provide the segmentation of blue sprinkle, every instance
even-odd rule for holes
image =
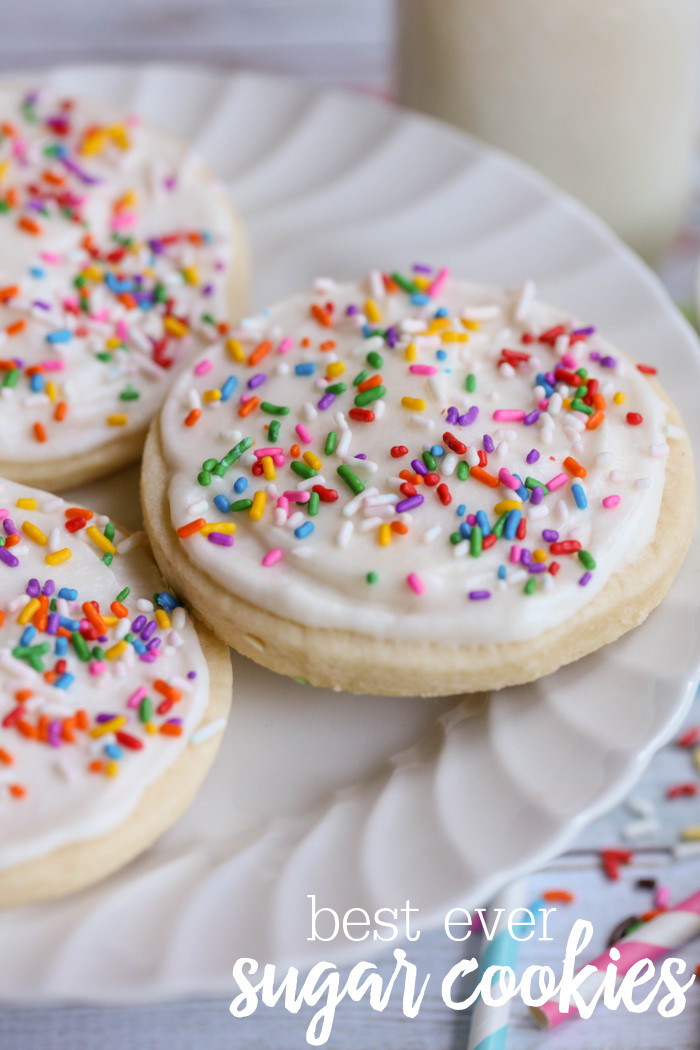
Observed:
[[[121,759],[123,754],[122,748],[119,745],[110,743],[104,746],[104,753],[109,757],[116,760]]]
[[[521,511],[513,509],[509,512],[505,524],[503,535],[505,539],[511,540],[515,539],[518,526],[522,516]]]
[[[362,329],[362,333],[365,338],[370,338],[373,334],[373,330],[369,325],[365,324]]]
[[[579,509],[586,509],[588,505],[587,498],[583,488],[580,484],[576,483],[572,485],[571,490],[575,500],[576,504]]]
[[[20,639],[20,646],[30,646],[38,630],[31,624],[26,627]]]
[[[114,274],[108,273],[104,279],[107,285],[114,294],[120,294],[133,291],[135,287],[135,282],[130,279],[119,280]]]
[[[80,627],[80,621],[74,620],[70,618],[66,617],[61,617],[59,622],[61,627],[62,627],[73,632],[78,631]]]
[[[45,271],[43,268],[36,266],[32,266],[29,271],[31,276],[38,279],[45,277]]]
[[[225,382],[221,388],[221,396],[220,400],[223,402],[228,400],[236,388],[238,380],[236,376],[230,376]]]
[[[445,350],[441,349],[440,349],[436,351],[436,357],[438,360],[443,361],[447,358],[447,354]]]
[[[139,654],[146,652],[146,645],[139,639],[134,638],[131,643],[135,651]]]
[[[66,672],[57,679],[54,684],[55,688],[67,690],[76,677],[72,673]]]
[[[78,590],[64,587],[59,590],[57,597],[69,601],[75,601],[78,596]]]
[[[457,509],[457,514],[460,518],[461,517],[465,515],[467,511],[467,508],[465,504],[460,504]]]
[[[500,565],[498,569],[498,578],[502,580],[505,579],[506,575],[506,566],[504,565]]]
[[[482,533],[484,537],[490,534],[491,531],[487,515],[483,510],[478,510],[476,514],[477,523],[481,529]]]
[[[59,329],[46,334],[46,341],[50,344],[55,344],[68,342],[72,339],[73,335],[70,329]]]
[[[443,318],[448,316],[448,310],[444,307],[439,307],[436,311],[434,316],[437,318]]]
[[[431,447],[430,451],[433,456],[437,458],[443,457],[445,454],[445,450],[443,446],[439,445],[435,445]]]
[[[413,293],[410,298],[411,304],[416,305],[424,305],[429,304],[430,300],[429,296],[423,293]]]
[[[167,611],[171,611],[178,607],[179,603],[172,595],[167,592],[161,592],[156,597],[157,604]]]
[[[465,521],[460,524],[459,531],[461,535],[464,539],[470,539],[472,529],[468,522]]]
[[[227,513],[230,509],[230,502],[224,494],[220,494],[215,497],[213,502],[218,509],[223,513]]]
[[[66,655],[68,648],[68,639],[62,636],[57,638],[55,644],[55,655],[59,657]]]
[[[312,362],[306,362],[295,365],[295,375],[311,375],[315,373],[316,369],[316,364]]]
[[[314,525],[311,521],[307,521],[300,526],[294,530],[296,538],[302,539],[304,538],[314,531]]]
[[[248,480],[244,476],[240,476],[235,482],[233,488],[235,493],[239,494],[245,491],[248,485]]]
[[[513,475],[520,483],[520,488],[517,490],[515,490],[523,502],[527,502],[530,498],[530,491],[524,485],[521,478],[518,474],[514,473]]]
[[[30,382],[30,387],[31,391],[37,393],[42,391],[44,387],[44,380],[42,375],[38,373],[34,373],[31,377]]]

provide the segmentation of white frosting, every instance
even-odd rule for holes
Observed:
[[[183,374],[172,389],[161,415],[161,432],[170,475],[170,512],[175,529],[197,519],[237,523],[234,547],[217,546],[200,532],[180,539],[181,554],[231,592],[275,613],[308,625],[355,630],[372,636],[472,644],[533,638],[572,615],[602,589],[611,575],[640,553],[654,536],[663,488],[666,450],[665,407],[642,372],[596,334],[569,345],[577,324],[559,310],[533,302],[531,284],[515,294],[440,278],[434,294],[415,301],[404,290],[386,294],[367,307],[366,301],[377,280],[372,274],[367,282],[323,287],[286,301],[242,325],[238,336],[247,356],[264,339],[273,347],[253,368],[237,362],[221,347],[205,354],[211,370]],[[503,483],[492,489],[471,476],[459,481],[460,461],[478,465],[486,434],[494,441],[486,470],[497,478],[501,470],[546,483],[564,473],[564,482],[540,501],[522,504],[527,539],[499,540],[477,558],[470,553],[471,538],[452,545],[450,538],[467,516],[484,510],[491,528],[499,517],[494,505],[517,496]],[[498,419],[500,410],[534,411],[547,394],[535,377],[571,361],[597,380],[606,402],[605,419],[596,429],[586,429],[589,415],[561,404],[573,391],[559,384],[534,424]],[[443,506],[437,486],[418,485],[424,503],[406,513],[399,474],[434,444],[447,448],[438,461],[439,483],[447,485],[452,503]],[[375,412],[374,422],[353,421],[354,379],[359,371],[382,376],[383,398],[364,407]],[[274,418],[259,407],[245,417],[238,415],[243,392],[289,408],[277,441],[269,441],[264,425]],[[254,447],[207,486],[197,482],[204,460],[220,460],[242,435],[253,438]],[[309,517],[306,503],[277,504],[286,490],[309,490],[319,482],[340,494],[336,502],[321,502],[317,516]],[[212,502],[219,493],[233,501],[267,489],[267,503],[258,522],[245,511],[223,513]],[[230,375],[239,379],[228,401],[206,400],[196,426],[182,426],[192,400],[221,387]],[[304,481],[289,469],[293,442],[321,459],[320,477]],[[284,450],[273,481],[251,475],[255,449],[270,445]],[[589,576],[578,554],[554,554],[542,530],[558,531],[558,542],[576,539],[597,565]],[[347,384],[328,408],[321,407],[328,365],[343,361],[346,370],[329,380]],[[511,561],[511,546],[546,553],[543,574]],[[356,497],[336,471],[348,463],[366,488]],[[393,329],[391,348],[381,335],[364,336],[362,325],[376,307],[381,319],[369,322],[369,331]],[[310,305],[333,306],[328,328],[311,315]],[[450,452],[442,438],[446,431],[468,446],[466,453]],[[588,472],[584,480],[574,477],[562,463],[571,456]],[[447,327],[428,331],[437,309],[448,311]],[[462,417],[479,408],[474,422],[449,423],[451,405]],[[532,355],[521,363],[500,357],[503,348]],[[389,545],[379,542],[392,522],[409,528],[404,535],[389,531]],[[537,337],[561,323],[565,333],[544,343]],[[574,483],[585,491],[588,507],[580,509],[574,497]],[[329,430],[339,437],[333,454],[323,452]],[[234,495],[233,484],[240,476],[248,480],[246,492]],[[245,385],[258,372],[268,377],[251,391]],[[297,375],[297,365],[316,364],[314,375]],[[300,539],[294,530],[309,521],[314,531]],[[421,399],[424,408],[403,407],[403,397]],[[375,368],[365,358],[374,349],[383,361]],[[404,445],[409,453],[393,459],[390,448]],[[627,423],[627,412],[642,414],[639,426]],[[301,422],[311,440],[301,440],[294,427]],[[411,366],[429,366],[432,375],[411,371]],[[609,496],[620,496],[616,507],[602,505]],[[536,462],[525,461],[533,448],[541,454]],[[473,393],[465,388],[470,373],[476,383]],[[273,549],[275,564],[260,564]],[[547,571],[554,560],[559,564],[558,575]]]
[[[72,534],[65,528],[67,505],[62,499],[9,482],[0,482],[0,536],[7,537],[3,522],[9,516],[21,534],[21,541],[7,550],[20,561],[13,566],[0,559],[0,610],[5,614],[0,630],[0,869],[44,856],[61,846],[104,834],[131,815],[147,787],[179,757],[207,707],[209,691],[208,669],[191,622],[181,607],[169,614],[171,625],[157,628],[150,637],[160,639],[154,662],[144,662],[130,642],[119,655],[83,663],[69,640],[65,657],[67,673],[75,677],[64,689],[44,679],[44,675],[13,653],[27,627],[17,622],[30,598],[27,593],[28,582],[54,580],[57,611],[72,620],[84,621],[83,602],[98,601],[101,615],[111,617],[110,605],[127,586],[131,593],[122,601],[129,615],[108,626],[107,641],[89,641],[89,648],[99,645],[106,653],[126,635],[142,609],[153,609],[153,596],[165,588],[147,547],[135,536],[126,540],[117,532],[115,542],[119,550],[109,567],[102,562],[103,553],[83,529]],[[17,694],[27,689],[32,695],[23,702],[22,720],[36,727],[42,717],[61,722],[81,709],[89,715],[89,729],[74,731],[75,743],[55,740],[56,745],[24,736],[16,724],[2,724],[17,707]],[[95,738],[90,732],[104,713],[126,718],[121,730],[143,743],[140,751],[124,746],[112,767],[105,749],[119,743],[114,732]],[[156,731],[149,733],[137,707],[128,707],[128,699],[144,685],[153,706],[152,724]],[[49,650],[42,658],[44,673],[56,670],[56,636],[39,630],[30,645],[49,644]],[[175,688],[182,695],[169,712],[157,714],[157,706],[167,698],[152,685],[157,680]],[[48,553],[66,548],[72,552],[70,559],[52,566],[44,561]],[[35,524],[49,541],[39,545],[22,529],[25,521]],[[160,727],[173,718],[182,720],[181,736],[163,735]],[[63,587],[78,590],[75,601],[56,598]],[[19,509],[17,500],[36,498],[38,509]],[[107,519],[96,517],[88,524],[104,529]],[[102,771],[90,772],[89,765],[96,761],[103,763]],[[13,787],[25,791],[23,798],[12,794]],[[154,612],[142,614],[151,622]]]
[[[8,368],[0,372],[0,461],[33,461],[74,455],[114,438],[144,428],[158,407],[165,389],[185,362],[218,336],[216,325],[202,320],[206,313],[218,321],[226,317],[225,287],[234,254],[232,210],[224,189],[185,143],[104,103],[80,101],[65,109],[62,100],[41,95],[27,106],[26,95],[6,87],[0,90],[0,117],[14,132],[0,136],[0,199],[13,202],[0,216],[0,360],[18,361],[20,374],[7,386]],[[186,326],[173,333],[166,328],[164,302],[143,308],[157,284],[172,301],[172,314]],[[122,257],[106,257],[121,247],[115,237],[132,239]],[[21,223],[38,223],[39,234],[33,235]],[[58,404],[66,405],[63,421],[55,419]],[[82,303],[74,280],[84,278]],[[36,423],[44,428],[46,441],[37,439]],[[18,334],[8,334],[19,321],[26,325]],[[165,247],[160,239],[172,236],[178,239]],[[32,382],[31,369],[45,368]],[[17,287],[17,293],[6,297],[5,290]]]

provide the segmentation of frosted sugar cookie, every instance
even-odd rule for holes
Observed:
[[[331,688],[402,695],[434,695],[490,689],[534,679],[611,641],[643,620],[667,591],[688,546],[694,522],[694,476],[689,445],[675,411],[653,377],[655,369],[632,362],[596,332],[557,309],[534,301],[530,283],[516,293],[453,281],[446,272],[417,267],[412,273],[378,274],[349,285],[320,280],[313,289],[244,322],[229,345],[210,351],[178,378],[148,439],[141,486],[147,526],[158,564],[200,617],[236,649],[275,670]]]
[[[190,802],[214,758],[231,702],[231,670],[228,650],[191,617],[164,586],[142,533],[129,535],[89,509],[69,507],[61,498],[11,482],[0,481],[0,908],[58,896],[93,883],[126,863],[173,823]]]
[[[176,374],[206,346],[225,337],[227,320],[242,310],[247,282],[245,248],[240,224],[223,187],[185,143],[103,102],[52,97],[0,85],[0,475],[58,490],[99,477],[139,457],[148,425]]]

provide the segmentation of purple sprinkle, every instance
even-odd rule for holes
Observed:
[[[540,418],[540,412],[537,408],[530,413],[526,415],[523,421],[525,425],[529,426],[534,424]]]
[[[191,680],[196,678],[198,674],[194,671],[189,671],[187,675],[187,678]]]
[[[335,395],[327,391],[318,402],[317,406],[320,410],[324,410],[328,408],[332,404],[335,399]]]
[[[559,541],[559,533],[557,530],[549,529],[544,529],[542,532],[542,537],[545,542],[549,543],[553,543]]]
[[[208,541],[221,546],[232,547],[234,544],[234,536],[230,534],[215,532],[210,532],[207,537]]]
[[[140,654],[139,653],[139,657],[142,662],[146,662],[151,663],[155,662],[158,656],[158,650],[147,650]]]
[[[19,535],[18,531],[12,520],[9,517],[3,520],[3,525],[6,535]]]
[[[346,310],[346,316],[355,316],[359,312],[356,304],[350,304]]]
[[[395,326],[391,326],[386,330],[385,337],[386,341],[389,347],[392,348],[396,345],[399,340],[399,334]]]
[[[164,246],[160,240],[156,238],[151,238],[148,242],[149,247],[153,253],[153,254],[158,255],[162,254],[164,250]]]
[[[491,592],[487,590],[478,590],[474,591],[470,591],[469,596],[470,600],[474,601],[478,601],[488,599],[491,597]]]
[[[146,648],[149,651],[160,648],[161,643],[161,638],[152,638],[147,644]]]
[[[48,615],[47,622],[46,633],[53,636],[57,634],[60,624],[60,615],[56,612],[52,612]]]
[[[589,582],[591,578],[591,573],[587,571],[579,580],[579,586],[586,586]]]
[[[476,420],[479,414],[479,410],[478,406],[473,406],[464,414],[459,416],[457,421],[460,426],[467,426],[473,424]]]
[[[447,412],[446,419],[447,423],[453,425],[457,423],[459,418],[459,414],[458,409],[454,406],[450,406]]]
[[[10,567],[15,567],[19,565],[19,559],[15,556],[3,546],[0,546],[0,560]]]
[[[597,329],[593,326],[589,326],[583,328],[577,329],[572,332],[573,335],[578,335],[586,337],[593,335]]]
[[[532,562],[529,566],[529,572],[534,574],[538,574],[547,571],[546,565],[542,562]],[[521,561],[523,560],[521,557]]]
[[[532,464],[538,461],[540,457],[539,451],[533,448],[528,454],[525,461],[529,464]]]
[[[555,386],[557,382],[556,376],[551,372],[547,372],[545,375],[545,379],[550,386]]]
[[[96,722],[101,724],[108,722],[117,717],[115,713],[99,713],[96,718]]]
[[[202,290],[202,294],[207,297],[213,294],[214,290],[214,286],[210,283],[209,283],[204,286]]]
[[[433,268],[425,264],[419,263],[415,263],[412,267],[414,272],[425,274],[430,274],[433,272]]]
[[[177,178],[173,175],[164,178],[164,185],[167,190],[171,191],[175,189],[177,185]]]
[[[147,617],[141,614],[133,621],[132,626],[132,631],[137,634],[142,630],[145,625],[147,621]]]
[[[166,724],[176,725],[180,726],[183,724],[183,720],[177,716],[172,718],[168,719]]]
[[[26,594],[33,598],[38,597],[41,591],[41,588],[38,580],[34,578],[30,579],[26,588]]]
[[[521,549],[520,562],[526,566],[530,566],[532,562],[532,556],[531,552],[526,548]]]
[[[145,626],[141,632],[141,637],[144,642],[148,641],[157,629],[157,623],[154,619]]]
[[[46,596],[50,596],[54,593],[55,587],[55,582],[51,579],[47,579],[42,589],[42,594]]]
[[[600,353],[597,351],[591,350],[589,356],[592,361],[600,361],[601,357]]]
[[[82,182],[86,185],[95,185],[100,184],[102,180],[94,176],[90,175],[68,156],[60,156],[59,159],[65,168],[73,174]]]
[[[475,514],[469,514],[466,519],[467,523],[472,527],[473,527],[477,524],[477,520]]]
[[[424,501],[424,497],[420,494],[415,495],[407,498],[397,503],[395,509],[397,513],[403,513],[414,509],[421,505]]]
[[[258,373],[253,376],[249,379],[247,384],[249,389],[254,389],[258,387],[264,383],[267,379],[267,375],[263,373]]]
[[[494,449],[494,443],[492,437],[488,434],[483,435],[483,447],[487,454],[493,453]]]
[[[544,490],[538,486],[534,488],[531,492],[530,498],[530,502],[535,506],[539,505],[542,501],[544,494]]]
[[[426,476],[429,472],[427,468],[423,462],[419,459],[415,459],[411,461],[411,465],[415,472],[416,473],[422,476]]]
[[[611,368],[611,369],[616,367],[616,359],[609,355],[600,358],[600,363],[602,367]]]
[[[52,747],[57,748],[61,746],[61,742],[62,724],[60,720],[53,720],[49,723],[48,732],[48,742]]]

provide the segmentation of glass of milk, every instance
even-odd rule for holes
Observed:
[[[458,124],[479,137],[521,157],[592,208],[649,261],[659,257],[677,230],[688,192],[695,127],[695,68],[700,25],[700,0],[397,0],[399,35],[399,100],[404,104]]]

